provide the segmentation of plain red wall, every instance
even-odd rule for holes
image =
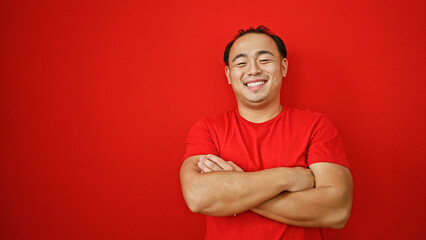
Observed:
[[[187,131],[200,116],[220,113],[236,106],[233,94],[225,79],[222,58],[223,48],[239,28],[264,24],[283,37],[288,47],[289,72],[286,78],[282,98],[285,105],[322,112],[331,117],[341,133],[351,164],[356,187],[352,216],[344,231],[329,231],[330,239],[425,239],[425,190],[424,186],[426,121],[425,72],[426,2],[422,0],[378,1],[223,1],[81,1],[15,1],[0,2],[0,239],[201,239],[205,230],[203,216],[190,213],[182,200],[178,175]]]

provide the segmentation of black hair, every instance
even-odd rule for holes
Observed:
[[[224,56],[223,60],[228,67],[229,61],[229,56],[230,50],[236,40],[241,37],[249,33],[258,33],[265,34],[271,37],[274,41],[282,57],[285,58],[287,57],[287,52],[286,47],[282,39],[278,36],[274,34],[266,27],[262,25],[260,25],[256,28],[250,27],[249,29],[243,30],[245,29],[240,29],[238,33],[233,39],[233,40],[228,43],[225,49]]]

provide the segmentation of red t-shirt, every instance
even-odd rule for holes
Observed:
[[[214,154],[228,161],[232,161],[246,171],[257,171],[270,168],[281,167],[308,167],[311,163],[328,162],[339,164],[349,168],[349,164],[346,158],[341,140],[337,131],[329,119],[322,114],[309,111],[305,111],[284,107],[280,114],[268,121],[261,123],[251,123],[240,116],[237,109],[230,111],[218,116],[201,118],[191,129],[187,138],[184,159],[195,155]],[[250,211],[246,211],[235,216],[223,217],[207,216],[207,230],[205,239],[324,239],[322,229],[318,228],[311,228],[297,227],[280,223],[256,214]]]

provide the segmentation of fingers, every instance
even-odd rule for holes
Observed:
[[[197,165],[198,167],[201,171],[201,173],[207,172],[222,171],[231,171],[244,172],[244,170],[242,169],[237,165],[231,161],[226,161],[219,157],[212,154],[208,154],[208,155],[200,157],[198,162]]]
[[[212,172],[212,170],[210,169],[201,162],[199,161],[197,164],[198,168],[202,171],[199,172],[203,173]]]
[[[212,154],[205,155],[207,159],[213,162],[222,169],[226,171],[230,171],[234,170],[234,166],[230,164],[226,161],[219,157]]]
[[[244,172],[244,170],[237,165],[231,161],[227,161],[232,167],[233,165],[234,170],[238,172]]]
[[[197,165],[201,170],[203,172],[221,171],[223,171],[223,169],[216,164],[212,161],[211,161],[205,157],[200,157],[198,162]]]

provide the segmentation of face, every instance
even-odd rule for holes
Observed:
[[[235,41],[230,51],[229,58],[229,66],[225,66],[225,72],[229,83],[232,85],[238,104],[243,104],[246,106],[258,106],[275,102],[280,100],[280,93],[282,82],[282,78],[286,75],[287,69],[287,60],[282,58],[273,39],[266,34],[250,33],[241,37]]]

